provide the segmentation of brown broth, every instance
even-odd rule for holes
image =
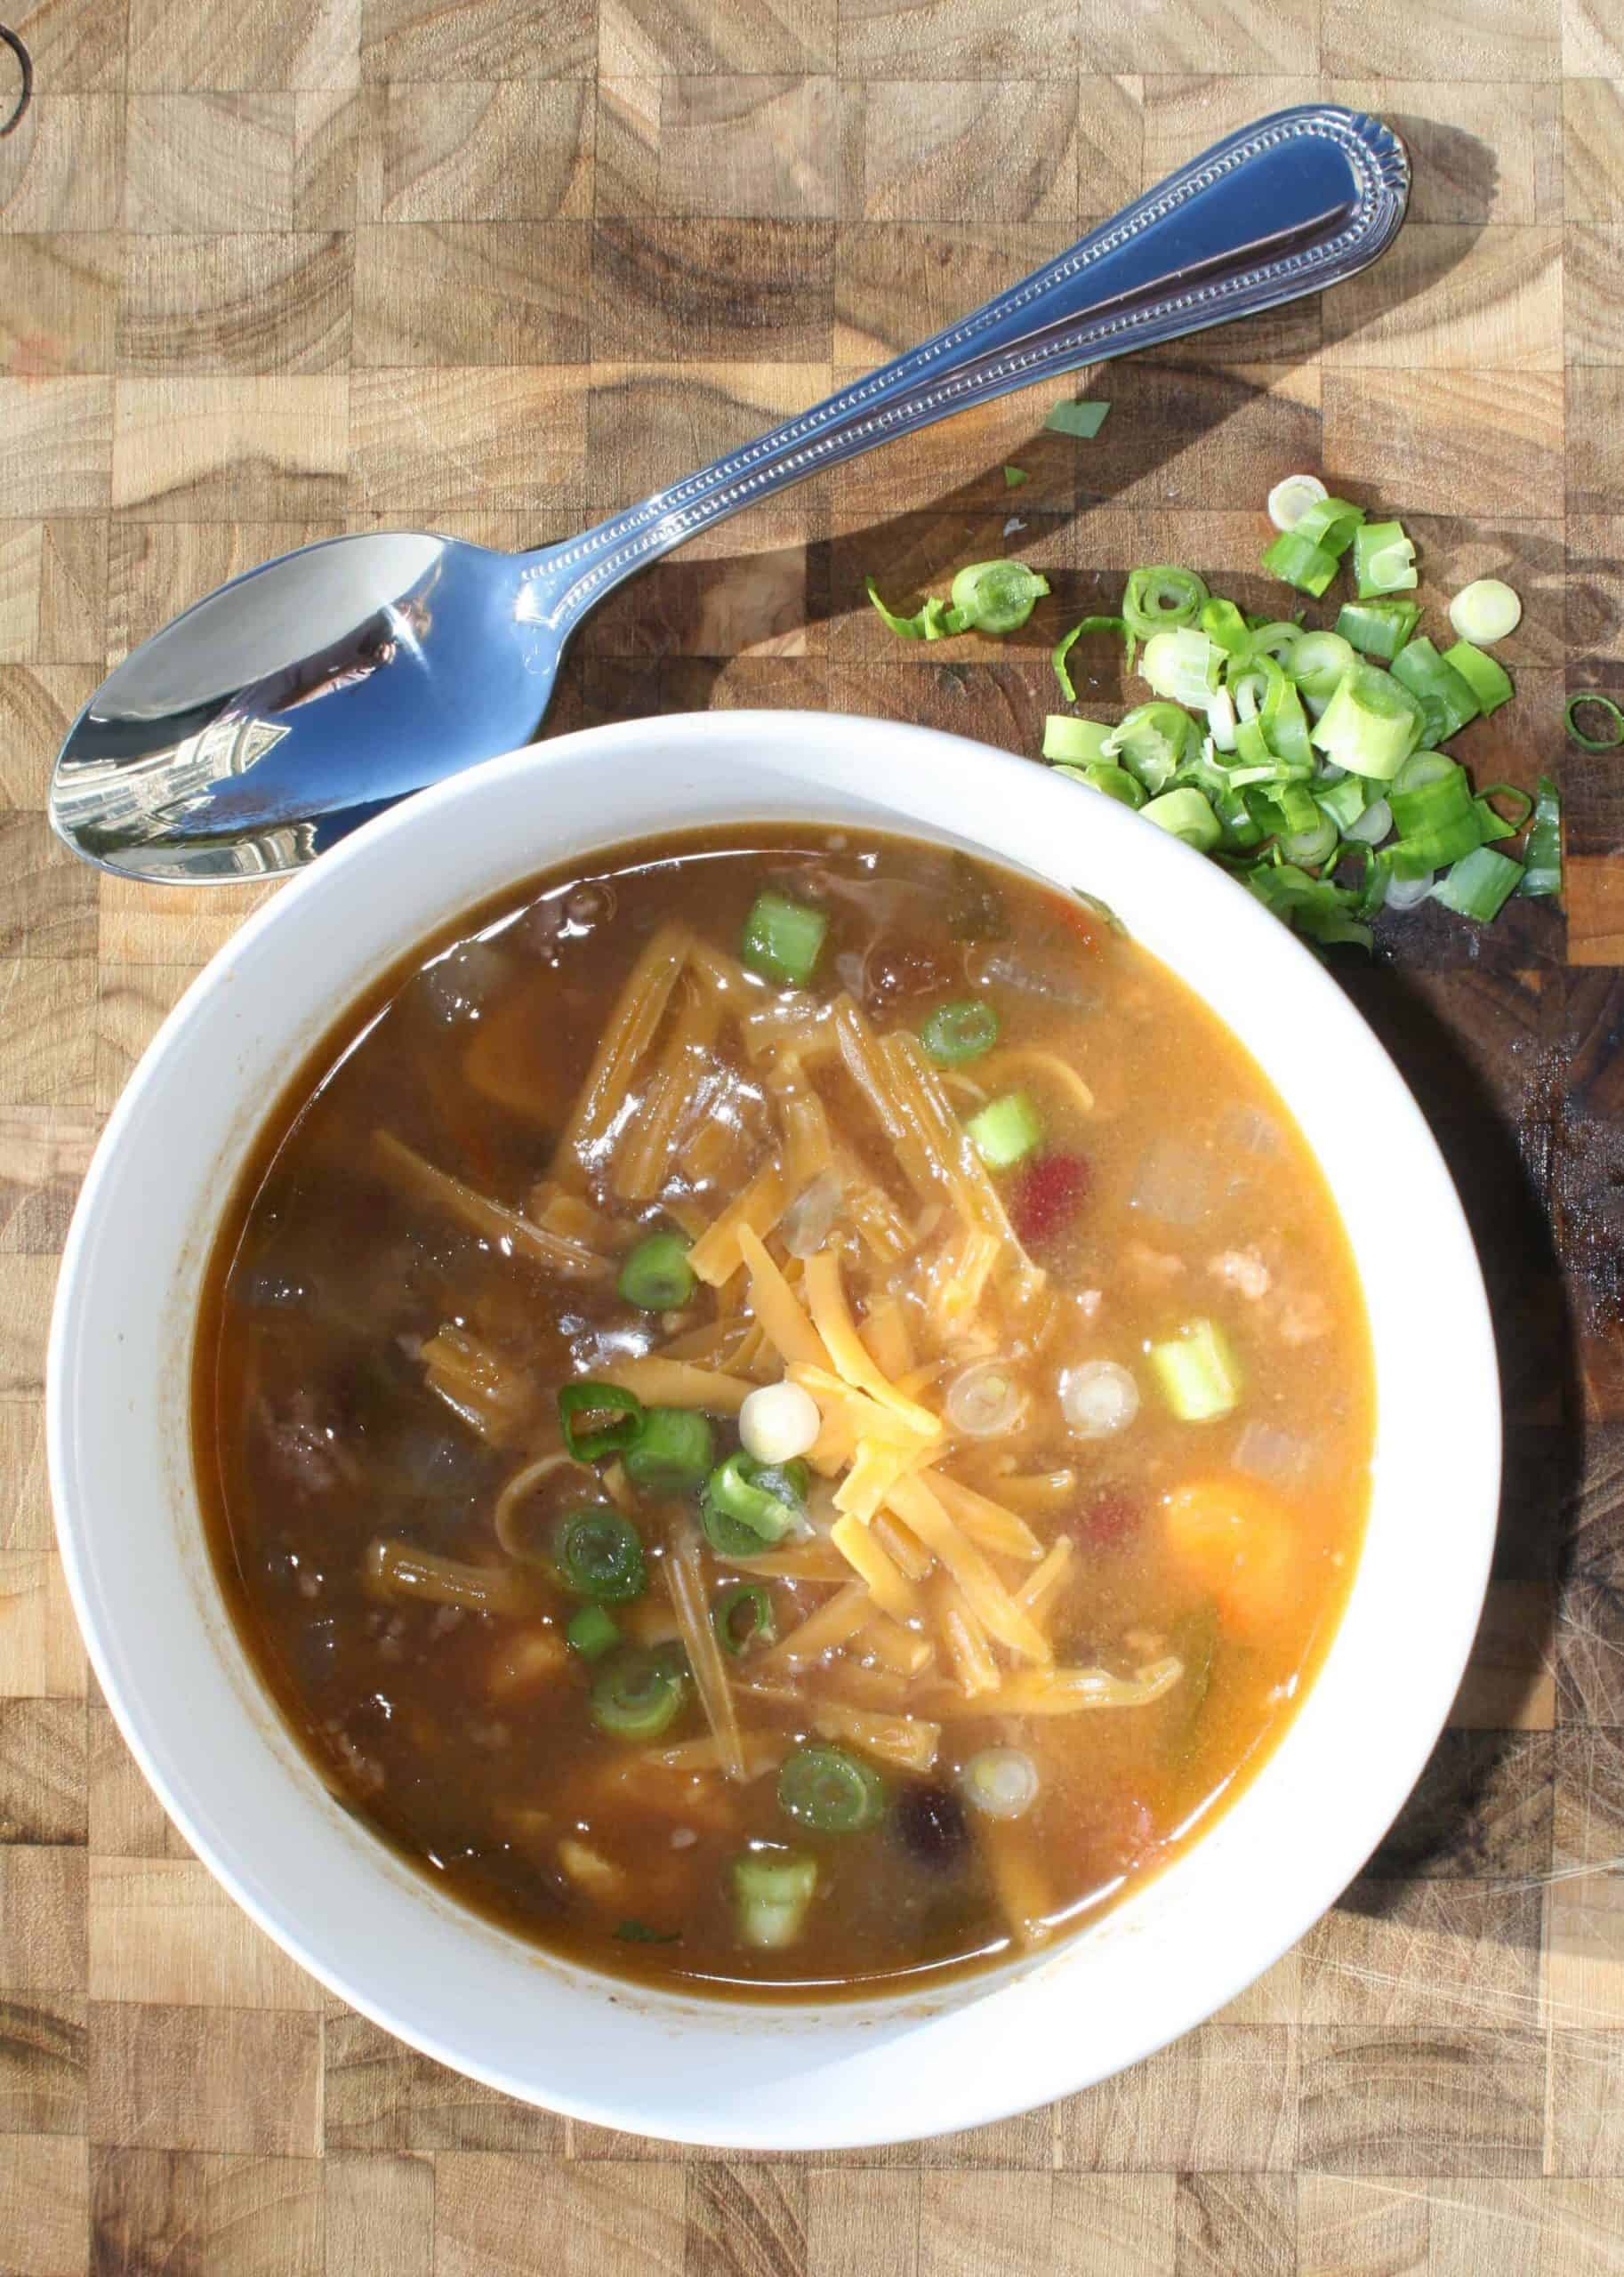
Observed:
[[[1089,1919],[1188,1841],[1276,1742],[1342,1610],[1366,1512],[1374,1418],[1366,1321],[1346,1239],[1319,1170],[1258,1068],[1196,998],[1141,949],[1058,893],[930,845],[806,826],[651,840],[582,873],[529,881],[441,932],[345,1013],[275,1109],[228,1210],[211,1263],[196,1348],[195,1466],[213,1553],[241,1639],[283,1714],[335,1792],[440,1887],[528,1939],[626,1975],[738,1991],[914,1984]],[[879,1760],[887,1806],[875,1828],[849,1835],[809,1833],[784,1817],[772,1769],[744,1782],[663,1769],[592,1724],[590,1670],[562,1640],[575,1605],[546,1563],[507,1560],[492,1528],[502,1484],[557,1440],[557,1388],[739,1310],[743,1277],[665,1323],[629,1308],[609,1278],[564,1279],[414,1196],[376,1148],[380,1130],[511,1212],[533,1207],[618,993],[656,929],[673,921],[730,955],[757,892],[770,885],[818,905],[831,919],[812,996],[850,991],[882,1036],[973,993],[997,1006],[1000,1054],[1052,1051],[1093,1091],[1088,1111],[1034,1064],[1001,1064],[1041,1105],[1044,1161],[1081,1159],[1087,1170],[1024,1187],[1025,1166],[993,1182],[1029,1227],[1049,1209],[1073,1214],[1029,1243],[1044,1289],[1026,1300],[996,1275],[969,1324],[945,1338],[930,1324],[945,1228],[911,1192],[896,1148],[835,1055],[806,1063],[849,1164],[912,1229],[905,1256],[880,1265],[841,1209],[830,1236],[855,1313],[896,1293],[920,1361],[944,1364],[918,1399],[937,1408],[962,1359],[991,1349],[1028,1394],[1017,1432],[956,1444],[941,1469],[1021,1512],[1041,1544],[1072,1539],[1069,1574],[1042,1616],[1058,1662],[1125,1675],[1171,1658],[1181,1675],[1154,1703],[1065,1715],[985,1714],[961,1689],[937,1630],[929,1670],[904,1678],[859,1641],[787,1679],[792,1700],[743,1699],[744,1721],[781,1750],[808,1739],[832,1700],[941,1724],[937,1759],[927,1774]],[[614,1198],[624,1149],[650,1114],[658,1032],[613,1150],[566,1171],[564,1220],[617,1256],[652,1225],[712,1222],[778,1142],[760,1066],[725,1021],[685,1119],[662,1201]],[[776,1951],[744,1944],[728,1895],[730,1862],[752,1842],[815,1855],[819,1884],[798,1942]],[[1144,1351],[1201,1316],[1218,1322],[1243,1372],[1240,1404],[1218,1420],[1180,1422],[1157,1391]],[[1078,1437],[1055,1396],[1060,1371],[1100,1357],[1129,1366],[1142,1395],[1138,1418],[1113,1437]],[[507,1610],[480,1611],[382,1589],[368,1552],[380,1538],[467,1566]],[[962,1763],[992,1744],[1023,1749],[1040,1772],[1040,1798],[1023,1819],[998,1823],[958,1800]],[[632,1504],[651,1569],[647,1597],[613,1617],[647,1643],[674,1633],[664,1561],[691,1499]],[[448,1322],[478,1341],[486,1377],[427,1381],[423,1348]],[[781,1636],[832,1594],[833,1581],[768,1582]],[[705,1736],[692,1686],[660,1749]],[[975,1061],[945,1079],[956,1112],[974,1111]],[[993,1555],[1001,1586],[1016,1590],[1032,1565]],[[747,1570],[706,1555],[711,1589]],[[1196,1481],[1195,1530],[1174,1514]],[[997,1646],[1001,1689],[1022,1664]],[[719,1419],[717,1459],[738,1442]]]

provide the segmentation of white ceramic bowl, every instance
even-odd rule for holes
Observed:
[[[1451,1185],[1421,1117],[1382,1050],[1312,957],[1241,889],[1152,825],[1025,762],[938,733],[856,718],[736,712],[647,720],[572,736],[501,759],[396,808],[325,857],[249,922],[195,984],[153,1043],[109,1123],[72,1225],[53,1321],[49,1376],[49,1466],[68,1581],[99,1678],[133,1751],[186,1839],[269,1935],[334,1991],[426,2053],[512,2094],[603,2124],[685,2141],[774,2149],[864,2145],[963,2128],[1040,2104],[1134,2062],[1220,2007],[1304,1933],[1364,1863],[1417,1777],[1451,1704],[1478,1616],[1496,1517],[1499,1417],[1494,1352],[1476,1260]],[[872,824],[968,843],[1041,876],[1104,896],[1140,940],[1194,986],[1256,1057],[1299,1122],[1337,1195],[1363,1275],[1374,1340],[1379,1434],[1370,1529],[1347,1614],[1320,1677],[1262,1774],[1185,1857],[1058,1951],[937,1994],[808,2009],[645,1994],[540,1955],[438,1895],[332,1802],[249,1673],[222,1608],[202,1536],[190,1469],[187,1386],[198,1285],[218,1217],[264,1113],[347,1002],[442,921],[527,874],[647,830],[770,817]]]

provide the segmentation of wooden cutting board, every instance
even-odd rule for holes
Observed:
[[[0,151],[0,2272],[612,2277],[1590,2277],[1624,2270],[1624,759],[1564,751],[1564,689],[1624,682],[1624,13],[1603,0],[0,0],[34,53],[35,100]],[[76,865],[43,818],[48,766],[66,721],[125,648],[238,567],[326,533],[404,521],[511,545],[561,535],[796,408],[1009,281],[1186,157],[1252,115],[1321,93],[1385,112],[1412,146],[1412,219],[1383,266],[1338,294],[1105,373],[1112,417],[1091,445],[1040,431],[1049,398],[1026,395],[840,471],[738,520],[613,599],[577,642],[551,726],[703,705],[808,705],[904,716],[1035,752],[1055,633],[1146,559],[1247,573],[1269,483],[1299,466],[1404,516],[1422,544],[1430,598],[1492,571],[1524,592],[1515,703],[1467,738],[1481,781],[1564,775],[1572,862],[1568,914],[1522,903],[1487,934],[1430,911],[1395,923],[1347,985],[1398,1057],[1453,1163],[1484,1253],[1506,1368],[1509,1477],[1490,1610],[1451,1726],[1404,1816],[1330,1917],[1231,2010],[1130,2075],[1038,2114],[953,2140],[833,2160],[679,2154],[526,2110],[436,2069],[330,1999],[245,1921],[165,1823],[87,1678],[52,1541],[38,1424],[44,1321],[74,1189],[102,1120],[164,1010],[260,896],[141,890]],[[896,646],[862,600],[864,571],[901,598],[1008,545],[1046,569],[1057,593],[1021,640],[941,651]]]

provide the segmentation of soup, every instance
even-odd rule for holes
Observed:
[[[245,1644],[333,1791],[448,1892],[546,1947],[638,1978],[744,1990],[910,1983],[1040,1944],[1095,1915],[1199,1830],[1281,1732],[1343,1605],[1367,1503],[1373,1417],[1366,1327],[1345,1237],[1315,1164],[1257,1067],[1195,998],[1090,905],[937,845],[805,825],[653,840],[515,889],[422,950],[342,1019],[273,1115],[215,1247],[196,1356],[197,1467],[217,1562]]]

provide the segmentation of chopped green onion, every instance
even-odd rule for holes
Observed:
[[[997,1042],[1001,1024],[995,1008],[985,999],[967,999],[937,1007],[927,1018],[920,1030],[920,1041],[927,1055],[939,1066],[952,1066],[979,1058]]]
[[[1395,912],[1408,912],[1431,897],[1435,882],[1434,874],[1428,873],[1425,878],[1395,880],[1391,882],[1385,897],[1385,906]],[[1388,868],[1383,857],[1384,871]]]
[[[567,1645],[583,1658],[590,1661],[600,1658],[620,1641],[620,1631],[613,1618],[601,1604],[591,1603],[581,1607],[571,1618],[567,1626],[566,1635]]]
[[[1066,701],[1078,701],[1066,661],[1070,650],[1079,638],[1097,632],[1113,632],[1123,640],[1127,653],[1127,667],[1130,670],[1136,643],[1122,617],[1093,615],[1083,619],[1063,637],[1051,653],[1051,664]]]
[[[932,640],[945,637],[949,629],[945,621],[947,614],[945,605],[937,597],[929,597],[914,615],[905,616],[890,609],[881,598],[872,576],[864,581],[871,603],[892,632],[899,637],[912,640]]]
[[[1478,715],[1480,707],[1473,688],[1464,676],[1437,651],[1430,640],[1423,636],[1412,639],[1393,662],[1392,677],[1409,690],[1420,706],[1428,744],[1444,742]]]
[[[1349,774],[1335,784],[1314,792],[1315,801],[1323,814],[1329,817],[1337,830],[1344,833],[1355,824],[1365,811],[1370,801],[1367,787],[1361,778]]]
[[[1388,800],[1379,796],[1348,825],[1346,834],[1347,844],[1356,847],[1374,848],[1386,839],[1393,827],[1393,818]],[[1347,777],[1347,781],[1355,781],[1359,778]]]
[[[1006,489],[1014,489],[1025,485],[1029,479],[1028,472],[1017,466],[1006,463],[1002,469]]]
[[[760,1583],[744,1582],[726,1589],[717,1597],[712,1610],[712,1627],[724,1651],[733,1657],[740,1657],[756,1640],[767,1645],[776,1640],[776,1628],[769,1591]]]
[[[1485,840],[1514,835],[1523,829],[1533,813],[1536,802],[1533,797],[1519,786],[1507,783],[1490,784],[1477,793],[1474,802],[1485,825],[1483,834]],[[1494,804],[1497,800],[1512,801],[1519,809],[1514,818],[1507,820]]]
[[[1295,529],[1280,535],[1266,548],[1261,557],[1261,567],[1280,580],[1315,597],[1323,595],[1337,575],[1338,555]]]
[[[1456,862],[1433,889],[1432,897],[1458,913],[1484,923],[1492,921],[1524,877],[1522,865],[1488,846],[1480,846]]]
[[[1523,607],[1520,598],[1512,587],[1499,579],[1487,578],[1473,581],[1454,597],[1449,607],[1450,622],[1459,636],[1478,645],[1491,644],[1508,636],[1521,621]]]
[[[573,1594],[602,1604],[624,1604],[641,1597],[647,1587],[647,1568],[641,1540],[631,1523],[614,1509],[592,1506],[567,1515],[559,1521],[553,1536],[553,1561],[562,1582]]]
[[[740,1936],[744,1943],[756,1949],[776,1950],[792,1943],[800,1935],[816,1887],[818,1870],[816,1859],[795,1853],[757,1848],[734,1858],[730,1871],[732,1898]]]
[[[741,960],[749,970],[763,977],[797,986],[807,986],[813,976],[828,928],[828,918],[822,913],[770,889],[759,896],[746,920],[741,945]]]
[[[1148,796],[1142,784],[1124,768],[1108,761],[1094,763],[1081,768],[1064,767],[1057,770],[1071,776],[1097,792],[1135,809],[1142,809]]]
[[[1282,841],[1281,850],[1288,863],[1316,869],[1335,853],[1339,839],[1338,826],[1329,816],[1322,813],[1308,829],[1290,834]]]
[[[1265,672],[1267,686],[1258,720],[1268,752],[1288,764],[1307,769],[1313,760],[1308,724],[1297,686],[1273,657],[1258,658]]]
[[[996,1097],[970,1119],[965,1128],[982,1161],[993,1169],[1007,1169],[1020,1161],[1041,1142],[1044,1129],[1033,1101],[1025,1092],[1018,1090]]]
[[[1155,565],[1136,568],[1130,575],[1123,593],[1122,614],[1129,632],[1141,640],[1165,630],[1193,626],[1210,596],[1206,584],[1198,575],[1179,565]]]
[[[1292,677],[1296,678],[1290,661],[1299,641],[1305,637],[1301,625],[1289,620],[1249,619],[1254,656],[1270,656]]]
[[[643,1407],[636,1395],[608,1382],[584,1379],[561,1388],[557,1396],[560,1427],[567,1452],[575,1461],[591,1462],[611,1453],[621,1452],[633,1444],[642,1426]],[[575,1418],[583,1415],[610,1416],[618,1419],[583,1433],[575,1428]]]
[[[1451,779],[1463,772],[1457,762],[1446,753],[1423,747],[1411,755],[1404,762],[1393,781],[1393,789],[1404,795],[1435,782]]]
[[[1308,785],[1292,781],[1274,780],[1250,787],[1246,793],[1250,810],[1267,831],[1282,837],[1309,831],[1315,826],[1319,809]]]
[[[1218,843],[1223,832],[1209,801],[1198,790],[1186,786],[1170,790],[1152,800],[1141,809],[1143,819],[1153,823],[1199,852],[1208,852]]]
[[[960,1783],[966,1800],[977,1809],[996,1819],[1005,1820],[1023,1817],[1037,1799],[1041,1786],[1040,1774],[1031,1757],[1019,1750],[1001,1746],[981,1750],[966,1763]]]
[[[1195,733],[1194,721],[1178,704],[1159,700],[1132,708],[1102,742],[1098,758],[1121,761],[1151,793],[1165,787],[1174,775]]]
[[[1371,897],[1368,856],[1366,889],[1359,894],[1328,877],[1314,878],[1296,865],[1266,862],[1255,864],[1243,873],[1242,882],[1273,913],[1308,939],[1319,945],[1355,944],[1368,950],[1371,945],[1370,929],[1358,920],[1379,904]]]
[[[862,1759],[842,1749],[829,1745],[807,1745],[793,1751],[782,1765],[777,1783],[777,1800],[785,1814],[816,1831],[827,1833],[856,1833],[878,1822],[885,1808],[886,1789],[879,1774]]]
[[[1525,897],[1557,895],[1563,887],[1560,800],[1556,785],[1550,776],[1540,776],[1533,818],[1524,847],[1525,870],[1517,891]]]
[[[1421,613],[1418,603],[1392,599],[1344,603],[1337,619],[1336,632],[1364,654],[1389,663],[1411,637]]]
[[[1483,713],[1490,714],[1510,698],[1514,693],[1513,681],[1498,662],[1468,640],[1460,640],[1444,652],[1444,659],[1467,681]]]
[[[1225,653],[1196,627],[1188,626],[1154,633],[1146,641],[1138,671],[1158,696],[1198,708],[1204,708],[1219,683]]]
[[[659,1930],[635,1918],[629,1918],[619,1921],[613,1934],[617,1940],[643,1943],[665,1943],[681,1942],[681,1933],[677,1930]]]
[[[700,1503],[700,1525],[705,1539],[720,1559],[731,1562],[760,1557],[769,1546],[765,1538],[752,1527],[728,1515],[713,1501],[708,1492],[702,1493]]]
[[[1092,439],[1097,436],[1112,407],[1110,401],[1077,401],[1066,399],[1056,405],[1045,419],[1044,428],[1084,439]]]
[[[674,1311],[689,1302],[694,1293],[696,1280],[687,1261],[688,1237],[679,1230],[665,1230],[650,1235],[637,1243],[624,1259],[616,1283],[618,1295],[626,1302],[646,1312]]]
[[[1331,495],[1307,506],[1293,527],[1296,533],[1340,558],[1355,540],[1365,516],[1363,509],[1345,499]]]
[[[1564,712],[1565,725],[1572,739],[1588,751],[1596,752],[1614,749],[1624,744],[1624,712],[1610,696],[1596,691],[1580,691],[1569,696]],[[1594,737],[1583,731],[1577,723],[1576,714],[1581,707],[1592,708],[1606,716],[1614,732],[1606,736]]]
[[[1050,714],[1046,717],[1041,755],[1047,760],[1073,765],[1087,765],[1099,759],[1111,731],[1105,724],[1063,714]]]
[[[1213,691],[1209,699],[1207,709],[1207,728],[1215,753],[1231,753],[1236,748],[1238,720],[1234,696],[1228,687],[1224,686]]]
[[[713,1434],[710,1420],[698,1411],[656,1405],[646,1410],[641,1432],[622,1458],[629,1478],[642,1493],[662,1498],[691,1491],[702,1484],[714,1461]]]
[[[1387,794],[1395,825],[1401,836],[1456,820],[1471,810],[1472,794],[1465,769],[1441,752],[1418,752],[1401,769]],[[1431,762],[1423,771],[1422,761]]]
[[[996,559],[967,566],[956,574],[952,583],[950,618],[957,617],[957,629],[976,630],[998,638],[1017,630],[1027,622],[1038,600],[1051,591],[1046,578],[1019,559]]]
[[[1071,889],[1073,898],[1107,930],[1121,936],[1126,936],[1127,929],[1111,905],[1099,897],[1080,888]]]
[[[1266,511],[1270,520],[1278,531],[1288,532],[1293,529],[1310,507],[1328,498],[1327,487],[1320,479],[1311,474],[1296,474],[1283,479],[1271,488],[1266,502]]]
[[[1282,667],[1306,700],[1321,711],[1334,695],[1349,668],[1356,662],[1353,645],[1339,632],[1321,631],[1301,634]]]
[[[1352,844],[1344,849],[1344,860],[1356,856],[1363,857],[1363,875],[1353,905],[1360,920],[1374,917],[1386,905],[1391,885],[1391,872],[1384,856],[1371,844]]]
[[[1475,806],[1468,796],[1463,811],[1406,833],[1383,849],[1393,877],[1412,879],[1422,877],[1470,853],[1483,841],[1483,830]]]
[[[1198,628],[1232,657],[1244,659],[1251,654],[1253,647],[1252,636],[1243,616],[1236,605],[1226,599],[1213,597],[1204,605],[1198,618]]]
[[[741,1451],[730,1456],[712,1472],[705,1486],[701,1515],[710,1509],[755,1537],[752,1548],[723,1554],[760,1554],[763,1546],[781,1540],[803,1517],[809,1478],[804,1464],[767,1465]]]
[[[1349,666],[1312,733],[1311,742],[1333,762],[1370,779],[1390,780],[1420,738],[1420,709],[1408,692],[1375,667],[1356,661]]]
[[[687,1685],[686,1674],[669,1658],[654,1652],[628,1652],[607,1666],[592,1685],[590,1699],[591,1717],[600,1729],[618,1738],[645,1741],[659,1736],[673,1722],[682,1706]]]
[[[1357,599],[1366,600],[1391,592],[1413,589],[1419,581],[1415,566],[1415,544],[1397,520],[1363,525],[1354,532],[1354,567]]]
[[[1167,1402],[1178,1420],[1210,1421],[1232,1412],[1240,1397],[1241,1378],[1238,1364],[1224,1333],[1210,1319],[1202,1317],[1187,1324],[1174,1339],[1148,1347],[1147,1356]]]

